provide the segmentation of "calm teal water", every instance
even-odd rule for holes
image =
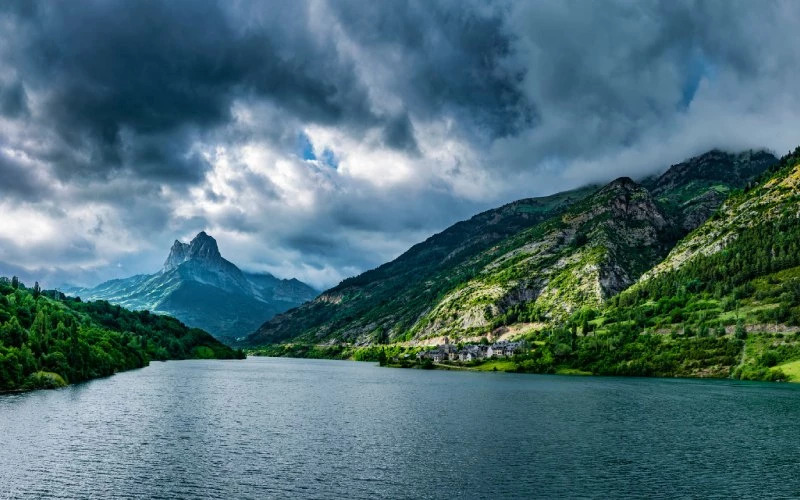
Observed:
[[[243,361],[193,361],[154,363],[150,367],[60,390],[0,397],[0,497],[300,498],[621,497],[800,497],[800,386],[711,381],[566,377],[387,369],[364,363],[260,358]]]

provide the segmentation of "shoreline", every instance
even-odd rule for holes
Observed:
[[[314,359],[335,361],[364,362],[377,364],[381,368],[424,370],[453,371],[484,373],[496,373],[567,376],[574,377],[597,377],[606,378],[610,377],[627,378],[703,380],[711,380],[784,384],[800,384],[800,380],[760,380],[736,378],[730,375],[725,377],[713,376],[669,375],[664,374],[650,375],[600,374],[565,366],[559,367],[552,372],[543,372],[501,369],[494,370],[490,369],[479,369],[488,362],[472,366],[455,365],[440,363],[434,363],[429,367],[425,367],[417,363],[406,365],[391,363],[381,364],[376,360],[360,360],[351,358],[331,357],[277,356],[248,353],[248,357],[258,358],[293,359]]]
[[[151,363],[158,362],[181,361],[203,360],[222,361],[227,361],[231,360],[238,361],[247,358],[187,358],[183,359],[149,360],[147,364],[143,366],[117,371],[111,374],[94,377],[88,379],[75,382],[67,382],[63,385],[48,387],[17,388],[13,389],[0,389],[0,397],[16,394],[20,394],[38,391],[43,391],[63,389],[80,384],[110,378],[118,374],[147,368]]]

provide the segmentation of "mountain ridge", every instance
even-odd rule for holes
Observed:
[[[713,150],[670,167],[659,176],[637,183],[629,178],[619,178],[605,186],[584,188],[543,198],[520,200],[462,221],[416,245],[395,260],[344,281],[319,295],[314,301],[271,319],[245,340],[250,345],[280,342],[288,339],[312,343],[354,342],[359,345],[420,338],[439,334],[461,336],[486,330],[522,318],[528,321],[565,319],[578,307],[597,304],[630,285],[668,253],[676,242],[711,216],[730,192],[744,187],[778,159],[763,150],[734,154]],[[538,213],[523,224],[507,223],[522,209]],[[584,290],[570,296],[562,290]],[[498,232],[493,223],[505,228]]]

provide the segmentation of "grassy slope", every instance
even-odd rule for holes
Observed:
[[[595,191],[595,186],[545,197],[522,200],[479,214],[467,221],[460,222],[410,249],[395,260],[350,279],[327,291],[314,301],[292,310],[265,323],[247,342],[252,345],[278,342],[291,338],[296,340],[314,343],[321,339],[335,337],[341,340],[381,341],[390,340],[403,340],[417,320],[447,293],[476,274],[492,258],[494,245],[506,238],[562,212],[570,205]]]

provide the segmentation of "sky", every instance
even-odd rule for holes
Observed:
[[[223,255],[244,269],[300,279],[320,289],[392,259],[417,242],[479,212],[521,198],[543,195],[625,175],[640,178],[713,148],[735,151],[762,147],[781,155],[800,144],[800,2],[746,1],[493,1],[451,0],[396,1],[92,0],[77,2],[13,1],[0,3],[0,274],[15,274],[53,286],[69,283],[83,285],[160,269],[175,238],[186,242],[202,229],[216,238]]]

